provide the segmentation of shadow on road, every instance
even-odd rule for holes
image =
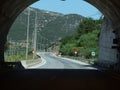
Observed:
[[[0,78],[1,86],[0,88],[3,88],[3,90],[9,89],[14,90],[20,89],[36,90],[40,89],[58,90],[73,90],[77,89],[88,90],[119,90],[120,87],[119,86],[120,80],[118,79],[113,78],[110,74],[96,70],[78,69],[25,69],[18,69],[20,70],[14,69],[7,69],[5,70],[1,69],[0,72]]]

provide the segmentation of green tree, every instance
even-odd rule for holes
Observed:
[[[96,59],[98,55],[97,51],[98,53],[98,40],[99,40],[98,38],[101,26],[102,20],[103,19],[98,20],[94,20],[90,18],[85,18],[80,24],[76,33],[71,36],[63,38],[61,41],[60,51],[63,55],[67,55],[72,56],[74,55],[74,52],[73,52],[75,48],[78,48],[79,51],[78,56],[87,58],[91,58],[91,52],[94,51],[95,51],[97,55],[96,54]]]

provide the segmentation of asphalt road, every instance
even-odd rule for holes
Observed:
[[[41,57],[45,59],[46,61],[46,63],[37,69],[4,69],[6,70],[2,69],[0,71],[0,89],[3,90],[24,90],[120,90],[120,76],[118,75],[114,75],[111,73],[101,71],[94,68],[88,65],[81,63],[76,62],[72,62],[72,61],[56,57],[53,55],[49,53],[40,53]],[[43,69],[44,68],[46,69]],[[58,68],[60,69],[57,69]]]
[[[57,57],[55,56],[51,53],[40,53],[39,55],[47,62],[45,64],[37,68],[44,69],[97,69],[95,68],[94,68],[91,66],[87,64],[81,62],[77,62],[73,60],[72,61],[68,59]]]

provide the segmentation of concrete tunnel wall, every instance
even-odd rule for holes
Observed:
[[[7,35],[11,26],[18,15],[27,7],[33,3],[39,0],[10,0],[4,1],[6,0],[0,0],[0,64],[3,64],[4,62],[4,47],[7,37]]]
[[[104,21],[102,25],[101,32],[100,31],[99,46],[99,54],[98,63],[103,66],[107,67],[111,67],[112,65],[112,69],[113,69],[120,72],[120,47],[119,49],[120,44],[119,40],[120,36],[120,1],[118,0],[108,0],[110,1],[106,0],[84,0],[90,3],[100,10],[104,15],[105,16]],[[115,38],[117,43],[113,43],[113,41]],[[113,47],[115,48],[112,48]]]
[[[112,49],[113,43],[113,39],[116,38],[120,38],[120,1],[118,0],[84,0],[91,4],[97,8],[104,14],[105,18],[102,28],[100,36],[99,47],[99,58],[98,62],[103,63],[103,65],[106,61],[108,62],[112,62],[117,63],[118,69],[120,65],[119,66],[120,59],[119,55],[120,51],[119,49],[120,43],[117,43],[118,48]],[[6,41],[7,35],[11,26],[18,15],[27,7],[31,4],[39,0],[10,0],[4,1],[6,0],[0,0],[0,63],[3,63],[4,61],[4,45]],[[114,34],[113,32],[114,30]]]

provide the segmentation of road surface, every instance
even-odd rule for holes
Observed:
[[[11,70],[11,69],[6,70],[2,69],[0,71],[0,79],[1,85],[0,89],[3,90],[24,90],[120,90],[120,76],[111,74],[112,73],[103,72],[92,67],[86,64],[75,62],[65,59],[59,58],[55,56],[50,53],[40,53],[42,59],[43,57],[46,62],[45,64],[38,67],[39,69],[35,68],[37,69],[15,69]],[[43,69],[44,68],[46,69]],[[57,69],[58,68],[60,69]]]
[[[76,62],[76,61],[63,58],[58,57],[54,55],[51,53],[39,53],[39,54],[42,58],[43,59],[44,59],[46,63],[43,65],[37,68],[44,69],[97,69],[92,67],[88,64],[87,64],[80,62]]]

